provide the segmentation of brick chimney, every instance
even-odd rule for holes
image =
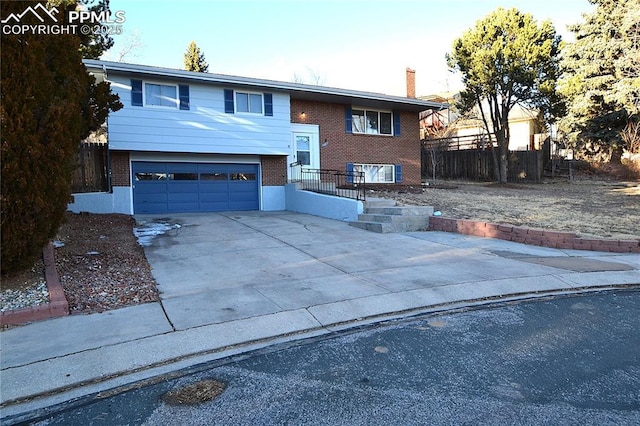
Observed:
[[[406,68],[406,96],[409,98],[416,98],[415,79],[415,70],[409,69],[411,68]]]

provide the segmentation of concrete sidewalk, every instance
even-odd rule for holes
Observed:
[[[377,234],[351,227],[346,223],[292,212],[235,212],[219,214],[184,214],[167,217],[137,217],[141,220],[181,225],[156,238],[145,250],[161,293],[162,303],[144,304],[98,314],[63,317],[14,328],[1,333],[1,417],[16,419],[28,412],[97,392],[107,392],[111,389],[280,342],[306,338],[385,319],[488,303],[496,299],[511,300],[640,284],[640,255],[552,249],[441,232],[416,232],[400,234]]]

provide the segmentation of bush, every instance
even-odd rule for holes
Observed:
[[[2,77],[0,115],[2,120],[1,151],[1,241],[2,273],[16,271],[31,265],[40,254],[42,248],[55,234],[63,219],[69,200],[72,162],[81,140],[105,120],[109,110],[116,110],[122,106],[116,95],[111,94],[108,84],[95,84],[95,79],[88,74],[82,62],[79,37],[69,34],[63,35],[3,34],[0,66]],[[37,2],[1,2],[2,16],[22,12],[28,6],[34,6]]]

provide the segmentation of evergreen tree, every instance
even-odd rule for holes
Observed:
[[[184,55],[184,63],[186,71],[204,72],[208,72],[208,68],[209,66],[205,59],[204,55],[196,44],[195,41],[191,41]]]
[[[517,104],[541,110],[549,122],[562,111],[562,104],[555,91],[556,83],[559,72],[558,61],[560,39],[551,23],[547,21],[538,24],[530,14],[524,14],[515,9],[507,10],[500,8],[476,23],[475,27],[465,32],[461,37],[454,41],[453,52],[447,55],[449,66],[453,69],[461,72],[465,89],[461,94],[461,101],[458,106],[463,114],[476,107],[480,109],[487,133],[495,135],[499,153],[493,150],[496,180],[502,183],[507,182],[508,150],[510,134],[508,116],[512,108]]]
[[[3,32],[0,70],[2,77],[0,115],[2,123],[1,146],[1,268],[3,273],[18,270],[32,264],[44,246],[56,233],[64,217],[71,191],[71,166],[81,140],[105,122],[108,112],[123,107],[116,95],[112,94],[108,82],[97,84],[82,62],[80,37],[72,34],[56,35],[44,35],[25,32],[21,34],[7,34]],[[4,17],[38,5],[36,1],[0,2],[0,15]],[[75,8],[75,2],[59,2],[58,24],[67,25],[67,11]],[[39,24],[34,17],[25,15],[20,23]]]
[[[592,13],[584,15],[584,22],[575,25],[570,28],[575,35],[575,42],[567,44],[563,47],[561,64],[564,71],[564,76],[560,83],[560,91],[568,98],[568,114],[559,122],[561,130],[566,134],[569,141],[580,153],[588,155],[604,150],[612,161],[619,161],[622,153],[623,139],[620,132],[631,122],[637,121],[640,103],[640,2],[636,0],[588,0],[597,6]]]

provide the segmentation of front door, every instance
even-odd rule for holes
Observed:
[[[304,168],[311,168],[311,155],[312,139],[312,135],[308,133],[299,133],[295,132],[294,135],[294,162],[298,162]]]
[[[320,169],[320,157],[318,139],[318,126],[314,125],[301,125],[297,124],[292,126],[292,138],[291,153],[289,157],[289,164],[295,163],[299,163],[301,168],[310,169]]]

